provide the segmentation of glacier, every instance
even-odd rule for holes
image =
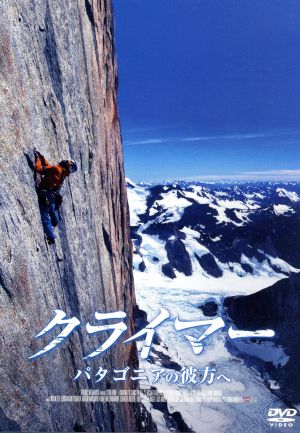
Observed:
[[[229,297],[246,296],[260,292],[282,280],[299,273],[300,257],[296,251],[297,239],[293,230],[298,230],[299,206],[299,184],[243,183],[233,184],[206,184],[186,182],[167,183],[158,185],[137,184],[127,179],[127,187],[130,212],[133,249],[133,263],[137,302],[140,309],[146,313],[148,322],[155,317],[160,308],[165,308],[170,312],[172,320],[205,320],[205,315],[199,307],[209,302],[216,304],[216,314],[229,320],[224,309],[224,300]],[[204,343],[204,351],[199,355],[195,355],[187,338],[175,330],[171,322],[166,321],[158,330],[159,341],[153,344],[151,358],[140,362],[140,366],[150,372],[153,366],[162,367],[169,371],[174,363],[179,367],[190,366],[200,369],[210,366],[230,378],[230,383],[225,381],[211,384],[192,385],[168,384],[162,381],[154,384],[157,390],[166,396],[168,402],[165,411],[160,410],[151,402],[144,402],[161,431],[175,431],[168,421],[170,414],[179,413],[187,430],[200,433],[259,432],[270,432],[274,430],[267,421],[267,409],[277,407],[285,408],[291,406],[276,392],[280,387],[272,377],[262,373],[256,364],[269,363],[277,367],[284,366],[289,360],[284,347],[267,339],[258,341],[244,340],[229,344],[226,329],[212,335]],[[172,401],[170,390],[186,388],[223,392],[223,402],[188,402]],[[299,431],[299,417],[289,430],[294,432]],[[278,427],[277,432],[287,429]],[[141,342],[137,345],[141,352]]]

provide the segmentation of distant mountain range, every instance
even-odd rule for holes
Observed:
[[[177,182],[170,184],[151,185],[142,183],[136,184],[127,179],[127,186],[131,215],[131,229],[134,246],[134,270],[141,272],[150,272],[153,277],[173,279],[193,276],[212,278],[216,279],[233,274],[241,278],[249,276],[256,277],[263,276],[281,278],[297,271],[300,266],[300,251],[298,247],[300,236],[300,183],[252,183],[242,182],[231,184]]]

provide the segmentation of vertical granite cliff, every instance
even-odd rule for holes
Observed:
[[[98,324],[94,312],[126,311],[128,330],[123,340],[133,332],[133,313],[135,305],[131,265],[131,247],[129,237],[129,219],[123,169],[123,159],[116,99],[117,85],[117,72],[114,49],[112,8],[109,0],[31,0],[5,1],[0,3],[0,207],[0,348],[1,354],[0,377],[0,430],[39,431],[134,431],[141,429],[141,406],[131,403],[51,403],[46,401],[49,395],[79,395],[81,390],[94,386],[82,376],[77,382],[72,380],[78,369],[86,367],[83,357],[99,346],[111,332],[88,335],[85,328],[87,323]],[[52,163],[69,158],[77,161],[79,170],[65,181],[63,193],[62,219],[58,228],[56,249],[45,244],[33,174],[30,166],[34,146]],[[62,309],[68,318],[77,317],[82,324],[62,346],[36,360],[27,359],[41,349],[57,335],[62,327],[39,339],[34,338],[54,316],[54,309]],[[138,365],[135,344],[120,343],[88,365],[92,368],[101,367],[110,369]],[[105,389],[110,386],[117,387],[110,378],[106,378],[94,389]]]

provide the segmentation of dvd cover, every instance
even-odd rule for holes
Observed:
[[[0,0],[0,321],[0,432],[137,432],[246,433],[299,432],[300,390],[299,362],[300,350],[300,151],[299,106],[300,96],[300,3],[295,0],[63,0]]]

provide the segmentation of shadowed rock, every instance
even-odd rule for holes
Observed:
[[[264,364],[263,369],[275,380],[279,382],[280,388],[279,394],[282,398],[291,403],[299,403],[300,399],[300,378],[298,372],[299,368],[300,346],[300,275],[294,274],[290,278],[286,278],[279,281],[272,286],[251,295],[230,297],[226,298],[224,302],[225,312],[239,329],[251,330],[262,329],[273,329],[275,332],[275,336],[272,340],[275,344],[283,347],[285,354],[288,358],[285,365],[280,365],[276,368],[272,363]]]
[[[218,304],[214,301],[208,301],[204,304],[197,307],[203,312],[204,316],[211,317],[213,317],[217,315],[218,309]]]
[[[192,265],[190,257],[182,241],[178,239],[174,240],[167,240],[165,247],[169,261],[171,266],[176,269],[180,272],[182,272],[187,276],[192,275]]]
[[[200,258],[195,252],[195,256],[201,266],[204,270],[204,271],[210,275],[217,278],[221,277],[223,274],[222,270],[219,267],[215,259],[211,253],[203,254]]]
[[[170,263],[166,263],[168,264],[163,264],[162,267],[162,272],[168,277],[172,279],[176,278],[176,275],[173,268]]]

